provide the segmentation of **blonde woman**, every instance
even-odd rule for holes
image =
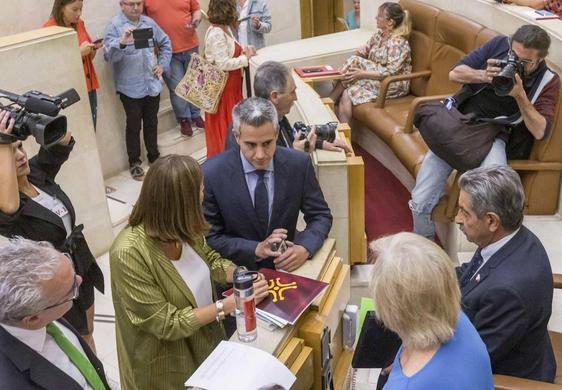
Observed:
[[[453,264],[444,251],[434,243],[414,233],[400,233],[374,241],[369,245],[376,257],[374,275],[372,283],[372,294],[377,310],[377,316],[387,328],[397,333],[403,342],[395,358],[385,390],[449,389],[468,390],[494,389],[490,361],[486,348],[478,333],[460,307],[460,292]]]
[[[411,23],[408,11],[404,11],[398,3],[386,2],[378,8],[377,23],[378,31],[372,36],[366,44],[358,49],[355,55],[351,56],[343,66],[342,71],[344,75],[343,81],[338,83],[330,95],[334,101],[339,101],[337,114],[340,121],[346,123],[351,119],[353,106],[376,100],[379,94],[381,80],[388,76],[411,73],[411,50],[407,39],[411,30]],[[391,84],[387,94],[387,98],[395,98],[407,94],[409,90],[409,80],[396,82]]]

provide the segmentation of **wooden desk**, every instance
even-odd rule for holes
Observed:
[[[327,239],[322,247],[313,258],[294,273],[298,275],[317,279],[329,283],[328,288],[311,306],[301,317],[294,326],[287,326],[281,329],[270,330],[266,328],[258,321],[258,336],[256,340],[247,344],[272,354],[282,362],[298,377],[292,389],[320,389],[322,384],[320,361],[321,348],[320,339],[325,326],[330,330],[332,337],[330,344],[331,355],[335,357],[332,362],[332,369],[335,375],[336,368],[343,367],[333,382],[341,385],[345,379],[340,376],[347,375],[348,361],[339,359],[347,355],[342,353],[341,324],[341,318],[346,305],[350,299],[350,267],[342,262],[340,258],[335,255],[335,239]],[[240,343],[236,333],[229,340]]]

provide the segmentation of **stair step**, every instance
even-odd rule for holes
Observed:
[[[205,148],[205,134],[203,129],[194,128],[193,135],[189,137],[182,135],[179,129],[179,126],[158,134],[158,147],[161,155],[177,154],[184,155],[191,155]]]
[[[128,170],[121,172],[117,175],[105,180],[106,194],[111,221],[115,235],[126,225],[131,212],[140,192],[142,181],[137,181],[132,178]],[[177,129],[168,131],[167,137],[161,137],[164,133],[159,135],[159,146],[162,155],[173,153],[189,155],[201,165],[206,159],[206,150],[203,130],[195,130],[193,137],[183,137]],[[202,139],[202,146],[198,149],[190,153],[183,153],[187,150],[194,147],[193,144],[199,144]],[[146,171],[150,168],[144,163],[143,167]],[[167,145],[160,145],[161,138]],[[172,148],[177,148],[177,151],[168,151]]]

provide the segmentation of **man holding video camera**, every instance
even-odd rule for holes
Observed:
[[[241,102],[233,110],[233,130],[240,148],[232,148],[210,159],[203,165],[204,179],[204,214],[211,227],[207,237],[208,244],[224,257],[253,270],[260,268],[274,268],[290,271],[297,269],[316,253],[328,235],[332,224],[332,216],[318,183],[310,157],[303,153],[286,148],[278,148],[276,142],[279,132],[277,112],[271,101],[254,96]],[[297,218],[302,210],[307,227],[301,232],[296,231]]]
[[[511,37],[499,36],[465,56],[449,73],[449,80],[463,84],[462,90],[433,109],[427,117],[441,118],[453,118],[453,112],[457,122],[434,121],[428,130],[441,126],[445,132],[457,124],[462,131],[468,129],[463,123],[476,122],[485,131],[497,131],[497,135],[488,140],[489,151],[478,162],[472,161],[476,166],[505,165],[508,159],[523,159],[528,158],[533,142],[548,137],[560,88],[560,77],[548,67],[545,61],[550,44],[550,38],[547,32],[535,25],[522,25]],[[446,181],[453,169],[465,170],[456,165],[460,156],[443,151],[447,145],[440,144],[440,148],[431,145],[439,145],[439,136],[428,137],[424,134],[423,121],[415,120],[416,124],[430,148],[424,159],[416,178],[416,182],[409,205],[412,212],[415,232],[430,239],[434,239],[435,228],[431,218],[431,213],[444,191]],[[474,148],[474,142],[458,142],[450,149],[468,151],[467,156],[483,151]],[[473,134],[470,127],[465,141]],[[416,114],[425,109],[423,105]]]
[[[143,15],[143,0],[120,0],[121,12],[112,19],[106,28],[104,43],[105,51],[104,56],[105,60],[112,64],[116,89],[124,108],[126,116],[126,144],[131,176],[136,180],[142,180],[145,172],[141,166],[140,132],[142,123],[144,141],[147,152],[148,160],[150,164],[159,157],[157,138],[158,115],[163,72],[168,71],[172,53],[170,40],[160,27],[148,16]]]
[[[277,140],[277,145],[311,153],[316,149],[351,152],[350,148],[344,140],[334,139],[334,134],[330,134],[329,124],[323,127],[328,131],[321,131],[324,129],[311,129],[299,122],[292,126],[286,116],[290,111],[294,103],[297,99],[295,82],[288,67],[280,62],[268,61],[258,67],[254,77],[254,90],[255,96],[270,100],[276,108],[279,120],[279,136]],[[225,149],[236,146],[236,140],[230,128],[227,135]]]

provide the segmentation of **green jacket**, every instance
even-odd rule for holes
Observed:
[[[215,322],[202,327],[192,310],[197,307],[194,296],[171,262],[164,254],[155,241],[147,236],[143,225],[134,227],[127,226],[117,237],[110,250],[111,287],[115,311],[117,348],[121,386],[125,390],[185,389],[184,383],[187,379],[225,336],[222,325]],[[193,248],[209,266],[212,279],[222,283],[226,283],[226,269],[233,264],[209,248],[203,237]]]

